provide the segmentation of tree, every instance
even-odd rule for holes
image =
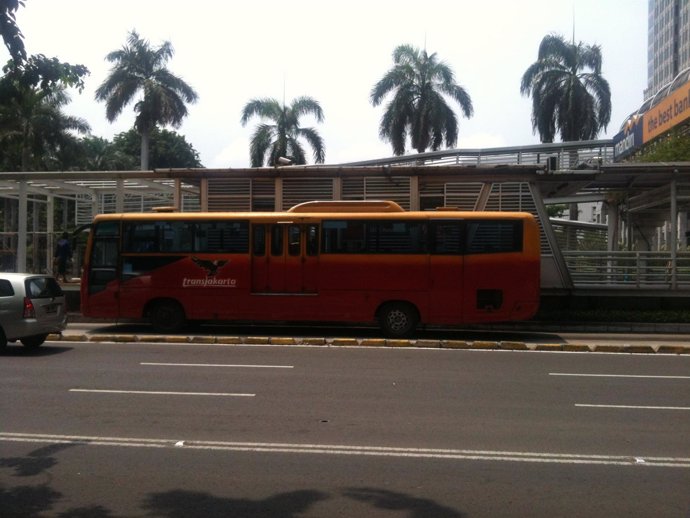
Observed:
[[[288,158],[295,164],[306,164],[305,153],[299,139],[304,138],[313,150],[313,156],[316,163],[325,163],[325,146],[323,140],[315,129],[300,127],[300,118],[305,115],[313,115],[318,122],[322,122],[324,117],[319,102],[309,97],[304,96],[294,99],[289,107],[272,98],[256,99],[250,100],[245,106],[242,113],[241,122],[244,127],[253,116],[273,122],[273,124],[263,123],[258,125],[252,137],[250,145],[250,155],[251,167],[261,167],[265,161],[267,165],[275,166],[280,157]]]
[[[165,65],[174,53],[171,43],[167,41],[155,49],[135,31],[131,31],[126,44],[121,49],[108,54],[105,59],[114,64],[108,76],[96,91],[96,100],[106,102],[106,117],[111,122],[115,120],[126,106],[138,95],[142,96],[134,105],[134,109],[137,114],[134,126],[141,138],[141,170],[149,169],[149,144],[151,132],[159,125],[169,125],[178,128],[188,113],[186,103],[195,103],[199,96],[184,80],[170,72]]]
[[[5,170],[18,168],[24,171],[35,170],[60,169],[57,158],[60,152],[72,147],[76,141],[73,132],[84,133],[90,130],[88,123],[83,119],[64,114],[62,109],[70,100],[64,89],[55,87],[47,91],[37,87],[14,84],[12,88],[5,88],[13,91],[13,95],[1,98],[0,107],[0,118],[3,122],[0,132],[0,147],[3,157],[3,166]],[[2,82],[9,81],[9,77],[3,77]]]
[[[674,129],[665,136],[654,140],[652,143],[646,145],[641,152],[634,157],[632,161],[641,162],[669,162],[690,161],[690,135],[685,134],[683,130]]]
[[[79,169],[88,171],[131,170],[136,168],[139,164],[139,148],[131,152],[125,152],[113,143],[101,137],[91,136],[87,136],[80,140],[80,148]],[[135,130],[130,130],[136,141],[134,147],[140,146],[140,140]]]
[[[15,13],[20,6],[24,6],[24,0],[0,0],[0,32],[5,44],[8,49],[13,60],[19,62],[26,58],[26,52],[23,40],[23,36],[16,23]]]
[[[169,130],[154,128],[151,134],[150,145],[150,169],[165,168],[197,168],[202,167],[198,153],[191,144],[187,142],[184,136]],[[127,157],[131,160],[137,157],[138,135],[134,129],[115,135],[112,145],[113,152],[120,157]]]
[[[538,132],[542,143],[552,142],[558,130],[562,141],[577,141],[594,139],[602,129],[606,128],[610,120],[611,112],[611,96],[608,82],[601,74],[602,58],[600,46],[569,43],[562,36],[552,34],[544,37],[539,47],[537,61],[528,67],[522,78],[520,90],[521,94],[532,98],[532,124],[534,133]]]
[[[412,148],[421,153],[430,148],[434,151],[439,150],[444,142],[447,148],[456,146],[458,135],[458,120],[453,110],[446,101],[446,96],[458,103],[464,116],[469,119],[473,114],[473,108],[470,96],[462,86],[456,84],[454,74],[450,67],[438,59],[436,53],[429,55],[426,50],[421,51],[409,45],[400,45],[393,52],[394,67],[371,89],[370,100],[374,106],[378,106],[389,93],[394,92],[393,98],[388,104],[381,120],[379,134],[381,139],[390,141],[395,155],[404,155],[406,142],[409,134]]]

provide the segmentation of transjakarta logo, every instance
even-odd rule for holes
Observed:
[[[218,287],[235,288],[237,284],[237,280],[228,278],[224,279],[219,279],[208,277],[204,278],[183,278],[182,287]]]
[[[182,283],[182,288],[191,287],[203,287],[235,288],[237,284],[237,280],[232,278],[215,278],[219,270],[230,262],[226,260],[206,260],[195,257],[190,258],[194,264],[202,269],[206,271],[206,277],[196,278],[183,278]]]

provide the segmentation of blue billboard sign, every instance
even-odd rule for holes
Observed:
[[[643,143],[643,115],[637,115],[630,118],[626,123],[623,130],[613,137],[614,151],[614,162],[617,162],[631,155],[641,147]]]

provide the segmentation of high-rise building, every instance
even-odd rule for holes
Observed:
[[[644,98],[647,99],[655,94],[658,90],[672,81],[682,71],[690,66],[690,0],[649,0],[648,9],[648,83],[644,93]]]

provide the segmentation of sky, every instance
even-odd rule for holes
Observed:
[[[327,165],[390,157],[392,153],[390,143],[379,140],[378,129],[384,106],[373,107],[368,97],[374,84],[393,66],[392,52],[398,45],[407,44],[433,52],[454,70],[456,81],[468,91],[475,109],[472,119],[460,118],[460,108],[449,100],[459,118],[458,148],[484,148],[538,144],[539,140],[531,128],[531,99],[519,94],[521,75],[537,58],[538,45],[545,35],[554,33],[603,48],[603,75],[610,84],[612,95],[612,121],[600,138],[614,137],[627,116],[641,105],[647,80],[647,0],[416,0],[351,0],[342,3],[325,0],[270,0],[242,2],[215,0],[27,0],[16,16],[29,54],[41,54],[74,64],[84,64],[90,71],[83,93],[73,91],[66,112],[86,119],[94,135],[108,139],[132,127],[135,115],[132,104],[112,124],[106,120],[104,103],[94,100],[94,92],[107,76],[111,66],[104,57],[125,44],[129,31],[135,30],[155,47],[168,40],[176,52],[166,66],[195,89],[199,96],[181,127],[176,129],[198,151],[203,165],[210,168],[249,167],[249,138],[260,119],[254,118],[243,127],[240,122],[242,109],[250,99],[270,97],[288,102],[303,95],[318,100],[325,114],[322,124],[310,117],[301,118],[301,125],[315,128],[325,141]],[[1,47],[0,62],[10,59],[5,47]],[[309,163],[313,163],[311,149],[304,142]]]

